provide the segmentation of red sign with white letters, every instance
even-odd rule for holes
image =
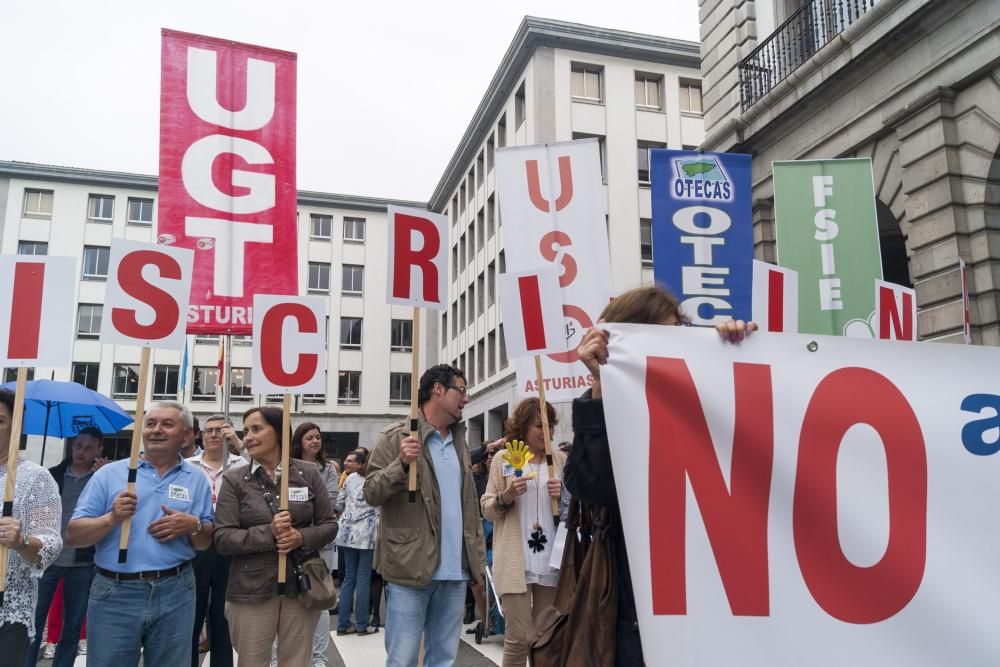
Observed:
[[[194,272],[186,326],[189,333],[249,334],[252,327],[253,294],[297,294],[296,187],[296,54],[214,38],[162,30],[162,47],[158,243],[195,250]]]

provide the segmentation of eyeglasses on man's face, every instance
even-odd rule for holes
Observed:
[[[201,430],[203,435],[223,434],[223,428],[211,427],[213,428],[207,428]]]
[[[447,385],[447,389],[453,389],[460,392],[463,396],[467,395],[467,387],[463,386]]]

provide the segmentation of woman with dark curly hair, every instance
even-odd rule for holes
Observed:
[[[526,665],[530,632],[537,614],[554,602],[558,571],[549,565],[556,530],[551,498],[560,498],[562,490],[560,478],[565,455],[557,449],[553,451],[554,477],[549,478],[545,450],[542,417],[539,399],[525,399],[518,404],[506,425],[505,440],[523,442],[531,456],[519,471],[513,458],[503,451],[493,458],[485,492],[480,500],[484,517],[494,522],[493,545],[493,574],[497,593],[501,598],[506,624],[502,665],[505,667]],[[552,405],[545,403],[549,426],[557,425],[557,417]]]

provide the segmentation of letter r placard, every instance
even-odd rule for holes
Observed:
[[[186,315],[190,297],[194,257],[194,250],[120,239],[114,239],[111,246],[106,294],[101,321],[100,339],[102,343],[148,346],[178,351],[183,350],[185,342]]]
[[[388,264],[387,303],[441,310],[447,310],[448,253],[448,220],[446,216],[418,209],[398,207],[390,205],[388,209]]]
[[[258,295],[254,297],[253,353],[252,372],[254,391],[258,393],[326,393],[326,298],[317,296]]]

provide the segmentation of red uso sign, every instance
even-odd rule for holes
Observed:
[[[252,322],[253,294],[297,294],[297,261],[295,159],[296,54],[163,29],[162,48],[158,243],[195,250],[191,297],[187,315],[187,331],[193,333],[251,333]]]

